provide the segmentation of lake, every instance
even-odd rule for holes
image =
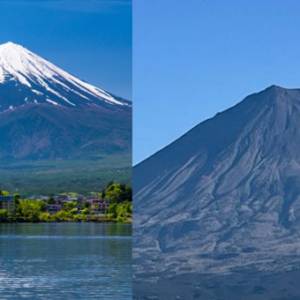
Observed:
[[[88,223],[68,223],[30,224],[0,224],[0,290],[1,300],[10,299],[49,299],[53,300],[60,299],[108,299],[123,300],[132,299],[131,225],[118,224]]]

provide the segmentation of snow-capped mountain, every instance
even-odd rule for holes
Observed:
[[[261,92],[249,96],[239,104],[198,125],[174,142],[134,168],[135,213],[134,224],[134,260],[136,281],[146,278],[153,280],[190,274],[238,274],[246,270],[254,272],[286,272],[300,268],[300,129],[300,89],[289,89],[273,86]],[[188,289],[187,283],[182,276],[182,290]],[[198,284],[189,280],[189,284]],[[180,285],[179,278],[175,284]],[[216,299],[208,297],[202,299]]]
[[[55,106],[59,105],[72,107],[88,105],[111,105],[128,106],[130,103],[114,96],[103,90],[85,82],[68,73],[51,63],[21,46],[10,42],[0,45],[0,111],[14,108],[29,103],[48,103]]]
[[[0,160],[15,159],[63,159],[96,157],[118,153],[129,153],[131,146],[131,102],[124,100],[79,79],[21,46],[13,43],[9,42],[0,46]]]

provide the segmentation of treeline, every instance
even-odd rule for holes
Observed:
[[[107,217],[112,220],[119,222],[132,222],[132,213],[133,209],[132,204],[132,188],[128,185],[111,182],[103,190],[101,193],[101,197],[108,200],[110,204],[108,210]]]
[[[0,222],[69,222],[73,221],[78,222],[113,222],[130,223],[132,220],[132,191],[130,186],[118,183],[111,182],[97,195],[109,203],[109,205],[104,215],[100,215],[94,212],[94,211],[88,202],[78,201],[64,202],[60,210],[54,213],[47,212],[47,205],[55,203],[53,197],[49,197],[49,200],[29,199],[25,199],[18,195],[14,195],[12,209],[0,209]],[[0,195],[8,196],[9,192],[0,190]]]

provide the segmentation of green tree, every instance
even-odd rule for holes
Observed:
[[[20,200],[17,212],[20,218],[25,221],[32,222],[38,222],[39,220],[39,216],[41,213],[45,208],[45,204],[43,201],[35,200]]]
[[[117,210],[118,204],[116,203],[111,203],[109,206],[108,211],[108,213],[113,219],[117,218],[118,212],[117,214]]]
[[[119,203],[111,203],[108,209],[108,215],[107,213],[108,218],[114,221],[121,222],[130,222],[132,217],[132,203],[128,201],[127,202]]]
[[[132,199],[132,191],[131,187],[128,186],[123,184],[117,183],[110,183],[105,189],[103,192],[103,196],[112,203],[120,203],[126,201],[131,201]]]
[[[90,212],[88,208],[85,208],[81,210],[81,213],[84,215],[88,215]]]
[[[56,221],[61,222],[65,222],[72,221],[73,219],[73,215],[68,211],[62,210],[53,215],[53,219]]]
[[[51,205],[51,204],[55,204],[56,203],[53,195],[51,195],[48,200],[47,203]]]
[[[0,190],[0,195],[4,196],[8,196],[9,194],[9,192],[4,190]]]
[[[74,211],[72,210],[77,209],[77,202],[75,201],[71,201],[73,202],[65,202],[63,208],[65,209],[63,210],[70,211]]]
[[[7,210],[5,209],[0,209],[0,222],[8,222],[9,220],[9,214]]]
[[[39,221],[44,222],[49,222],[53,221],[53,218],[49,212],[41,212],[39,215]]]
[[[74,221],[81,222],[87,221],[87,216],[84,214],[78,214],[73,216]]]

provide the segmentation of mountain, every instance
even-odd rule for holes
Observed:
[[[33,161],[37,162],[46,161],[70,161],[102,159],[101,165],[105,159],[113,162],[112,156],[118,156],[118,163],[123,156],[123,163],[117,166],[112,163],[112,167],[119,167],[130,166],[131,139],[131,102],[116,96],[81,80],[21,46],[8,41],[0,46],[0,177],[5,178],[8,162],[14,163],[14,169],[16,162]],[[5,170],[1,169],[5,164]]]
[[[130,102],[126,101],[114,96],[103,90],[85,82],[66,72],[20,45],[9,42],[4,44],[0,45],[0,68],[1,98],[0,111],[12,110],[18,107],[29,103],[36,104],[48,103],[55,106],[74,107],[96,106],[105,107],[110,109],[114,106],[124,107],[130,106]]]
[[[131,111],[130,102],[123,100],[78,79],[29,51],[21,46],[9,42],[0,46],[0,138],[2,142],[0,148],[0,159],[17,159],[66,158],[95,156],[107,153],[130,151]]]
[[[205,282],[204,277],[209,275],[214,277],[251,272],[255,274],[274,274],[298,270],[300,259],[300,119],[300,89],[287,89],[276,86],[271,86],[263,91],[246,97],[241,103],[201,123],[174,142],[138,165],[134,169],[135,212],[134,237],[134,261],[136,281],[150,280],[156,282],[173,278],[177,278],[172,285],[164,283],[168,287],[168,292],[181,286],[179,278],[190,278],[189,283],[194,285]],[[184,283],[181,288],[187,289],[189,281],[182,279]],[[242,299],[232,296],[218,299]],[[200,299],[216,299],[208,296]],[[257,293],[256,297],[248,299],[260,299]],[[265,293],[263,299],[270,299]],[[210,289],[206,285],[205,293]],[[192,275],[196,282],[191,281]],[[298,298],[300,292],[297,288]]]

